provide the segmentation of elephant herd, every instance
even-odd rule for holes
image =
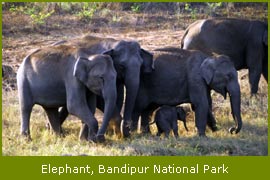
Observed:
[[[240,87],[238,81],[237,70],[245,68],[249,69],[249,79],[252,94],[257,93],[259,80],[262,73],[267,82],[268,74],[267,70],[268,60],[268,35],[267,24],[257,21],[234,19],[217,18],[196,21],[188,27],[180,43],[182,47],[164,47],[150,51],[143,49],[137,41],[116,40],[112,38],[107,38],[92,36],[87,36],[69,40],[57,42],[49,46],[38,49],[25,57],[17,73],[18,90],[21,116],[21,134],[30,138],[30,117],[33,106],[37,104],[43,107],[48,117],[50,128],[57,134],[62,134],[61,126],[69,114],[77,116],[82,122],[82,127],[80,133],[80,139],[97,142],[102,142],[106,139],[104,135],[110,121],[114,121],[119,134],[120,129],[123,137],[129,137],[131,132],[137,129],[139,116],[141,119],[141,128],[143,133],[150,133],[149,118],[157,108],[155,120],[158,128],[158,135],[164,132],[166,137],[172,129],[176,138],[178,134],[177,119],[182,119],[187,130],[185,121],[186,115],[181,107],[175,107],[183,103],[191,103],[192,109],[195,113],[195,123],[199,136],[205,136],[207,124],[213,132],[217,130],[216,121],[212,112],[212,101],[210,91],[214,90],[225,98],[229,93],[232,115],[236,125],[230,128],[231,133],[239,133],[242,127]],[[104,112],[103,118],[100,128],[94,115],[97,108]],[[123,115],[120,114],[123,104],[124,108]]]

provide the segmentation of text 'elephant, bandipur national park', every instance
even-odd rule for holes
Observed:
[[[238,81],[238,76],[233,64],[228,56],[221,55],[217,56],[209,56],[199,51],[185,50],[178,48],[169,47],[153,51],[154,57],[155,70],[152,73],[141,75],[140,85],[133,113],[133,129],[137,128],[138,119],[141,115],[141,127],[143,132],[149,132],[149,117],[157,107],[164,105],[175,106],[184,103],[192,103],[192,108],[195,112],[195,122],[199,136],[205,136],[206,124],[214,131],[217,131],[216,121],[212,113],[212,101],[210,93],[212,89],[221,94],[225,99],[228,92],[230,97],[230,101],[233,118],[235,122],[235,126],[230,129],[230,133],[237,133],[242,129],[241,106],[240,87]]]
[[[74,46],[80,49],[80,54],[85,54],[87,55],[103,53],[110,55],[112,57],[113,63],[117,73],[117,107],[115,110],[113,119],[117,119],[118,123],[116,123],[120,126],[121,117],[119,118],[123,103],[124,97],[124,85],[126,89],[125,103],[123,119],[123,136],[128,138],[129,134],[131,121],[131,117],[135,102],[136,97],[138,90],[140,82],[140,74],[150,73],[154,70],[153,63],[153,58],[152,54],[145,50],[141,48],[138,42],[134,41],[118,40],[111,38],[105,38],[94,36],[88,35],[81,38],[73,39],[69,41],[63,41],[57,42],[52,45],[57,46],[63,44]],[[97,102],[97,108],[103,111],[104,104],[102,98],[98,97]],[[67,111],[63,111],[66,115],[61,115],[63,121],[60,123],[63,123],[65,118],[68,114],[67,115]],[[83,129],[87,129],[87,127]]]
[[[21,133],[30,138],[30,117],[32,109],[35,104],[41,105],[46,112],[52,129],[57,133],[61,133],[61,125],[58,112],[58,107],[67,107],[68,112],[80,118],[88,127],[87,139],[93,141],[104,141],[104,134],[116,104],[117,93],[116,86],[116,73],[112,59],[109,55],[93,55],[84,57],[78,56],[78,49],[71,46],[60,45],[58,46],[51,46],[39,49],[27,56],[23,61],[18,71],[17,78],[19,98],[21,113]],[[104,98],[105,106],[105,111],[101,128],[98,130],[98,123],[94,116],[96,105],[96,95],[100,95]]]
[[[200,50],[210,55],[213,53],[226,55],[230,57],[234,65],[237,70],[244,69],[249,69],[249,82],[251,86],[251,93],[253,94],[257,93],[259,81],[262,74],[267,82],[268,80],[268,24],[260,21],[250,20],[235,19],[225,18],[214,18],[212,19],[208,19],[200,20],[196,21],[187,28],[181,41],[181,48],[186,49],[193,49]]]

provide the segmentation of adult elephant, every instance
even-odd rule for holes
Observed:
[[[112,38],[105,38],[88,35],[81,38],[74,39],[69,41],[61,41],[54,44],[54,46],[58,46],[60,44],[66,44],[74,46],[80,49],[80,54],[84,54],[88,55],[100,53],[104,53],[109,55],[113,58],[113,63],[117,73],[117,108],[115,109],[114,118],[119,119],[119,113],[122,108],[124,96],[124,85],[126,89],[125,103],[123,120],[123,133],[124,137],[129,136],[130,128],[131,117],[135,102],[136,97],[138,90],[140,82],[140,73],[149,73],[153,71],[153,58],[152,54],[145,50],[141,48],[138,42],[134,41],[117,40]],[[97,106],[99,109],[103,110],[103,100],[98,97]],[[67,114],[62,115],[62,123],[67,115]],[[85,132],[87,132],[87,126],[84,126]]]
[[[258,89],[258,84],[260,79],[261,73],[268,82],[268,25],[265,23],[259,21],[255,21],[238,19],[218,18],[215,19],[209,19],[199,20],[190,25],[187,29],[181,41],[181,48],[186,49],[195,49],[200,50],[208,54],[216,53],[217,54],[224,54],[230,57],[233,62],[236,69],[238,70],[247,68],[249,71],[249,82],[251,86],[251,93],[253,94],[257,93]]]
[[[61,131],[61,125],[59,119],[58,108],[63,106],[67,107],[68,113],[75,115],[83,121],[89,127],[88,136],[88,140],[96,141],[103,140],[103,135],[107,127],[109,120],[112,116],[116,101],[116,72],[111,57],[107,55],[93,55],[86,58],[84,57],[76,57],[78,49],[70,46],[60,45],[61,46],[49,47],[37,50],[26,57],[22,63],[18,71],[17,78],[21,116],[21,133],[26,136],[30,137],[29,121],[32,108],[36,103],[42,106],[46,112],[52,128],[58,135]],[[105,111],[103,119],[103,123],[100,129],[98,129],[98,124],[93,114],[94,114],[96,106],[96,95],[100,95],[104,98],[105,104]]]
[[[225,99],[228,92],[229,93],[232,113],[233,118],[235,122],[235,127],[230,128],[230,132],[238,133],[241,129],[242,125],[241,112],[240,89],[238,81],[237,72],[229,58],[229,57],[223,55],[212,57],[206,55],[199,51],[194,51],[184,50],[177,48],[164,48],[154,51],[154,55],[155,71],[149,74],[141,76],[141,81],[139,91],[137,97],[133,115],[133,128],[135,128],[137,124],[139,116],[141,116],[142,124],[142,130],[148,132],[149,117],[156,108],[164,105],[175,106],[184,103],[191,103],[194,111],[195,111],[195,123],[200,136],[205,136],[206,124],[214,131],[217,130],[215,118],[212,113],[212,102],[210,94],[211,89],[212,89],[221,94]]]

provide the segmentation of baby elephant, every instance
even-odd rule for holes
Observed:
[[[165,137],[168,137],[171,130],[172,129],[175,137],[178,137],[178,127],[177,120],[179,120],[183,121],[186,131],[188,131],[188,129],[186,125],[186,113],[182,107],[175,107],[163,105],[159,110],[157,110],[154,121],[149,124],[151,124],[156,123],[158,130],[157,136],[160,136],[163,132],[165,133]]]

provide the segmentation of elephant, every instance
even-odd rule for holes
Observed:
[[[264,22],[252,20],[248,20],[225,18],[214,18],[212,19],[205,19],[196,21],[187,28],[182,38],[181,43],[181,48],[186,49],[193,49],[200,50],[210,55],[213,53],[219,54],[223,54],[229,56],[233,62],[235,67],[237,70],[244,69],[248,69],[249,73],[249,81],[252,95],[257,93],[259,81],[262,74],[268,83],[268,25]]]
[[[59,107],[66,107],[67,112],[76,116],[89,127],[88,140],[94,142],[103,140],[103,135],[113,114],[113,110],[116,104],[117,95],[116,84],[116,73],[112,59],[109,55],[99,54],[86,57],[78,56],[78,49],[74,47],[65,45],[58,45],[60,46],[47,47],[37,50],[25,57],[18,70],[17,77],[18,90],[21,116],[21,134],[31,138],[29,126],[31,112],[34,105],[37,104],[43,107],[48,117],[51,127],[57,134],[61,133],[60,115],[58,111]],[[105,104],[103,122],[99,130],[97,121],[94,116],[96,105],[96,95],[103,96]],[[65,111],[65,109],[60,110]]]
[[[178,106],[179,107],[163,105],[157,110],[155,116],[154,121],[149,124],[153,124],[156,123],[158,131],[157,136],[160,136],[163,132],[165,133],[165,137],[168,137],[171,130],[173,130],[174,136],[177,138],[179,136],[178,131],[178,125],[177,120],[179,120],[183,121],[186,131],[188,131],[188,129],[186,125],[186,113],[182,107]]]
[[[135,101],[139,86],[140,82],[140,73],[150,73],[154,70],[153,61],[153,55],[149,52],[141,48],[139,43],[135,41],[118,40],[111,38],[106,38],[88,35],[86,36],[68,41],[62,41],[54,43],[53,46],[57,46],[63,44],[71,45],[76,47],[80,49],[80,53],[89,55],[102,53],[110,55],[113,59],[113,63],[117,73],[117,107],[114,114],[113,118],[117,119],[116,126],[120,126],[122,118],[120,112],[122,108],[124,97],[124,85],[126,89],[125,103],[123,119],[123,136],[127,138],[130,134],[130,128],[132,112],[134,107]],[[97,100],[97,108],[103,110],[104,103],[102,98],[98,97]],[[61,123],[63,123],[66,118],[63,118]],[[66,117],[68,114],[63,115],[63,117]]]
[[[155,69],[152,73],[141,75],[140,86],[137,96],[132,118],[132,129],[135,129],[138,123],[139,116],[141,116],[141,128],[143,133],[148,133],[149,129],[148,125],[149,121],[149,117],[155,109],[163,105],[176,106],[183,103],[191,103],[192,108],[195,112],[195,124],[197,128],[199,136],[205,136],[206,126],[207,124],[213,132],[217,130],[216,121],[212,113],[212,101],[210,91],[213,90],[219,93],[226,99],[229,92],[232,115],[235,122],[235,126],[229,129],[230,133],[239,133],[242,127],[241,108],[241,95],[237,72],[229,57],[224,55],[209,56],[200,51],[194,50],[185,50],[173,47],[169,47],[153,50]]]

